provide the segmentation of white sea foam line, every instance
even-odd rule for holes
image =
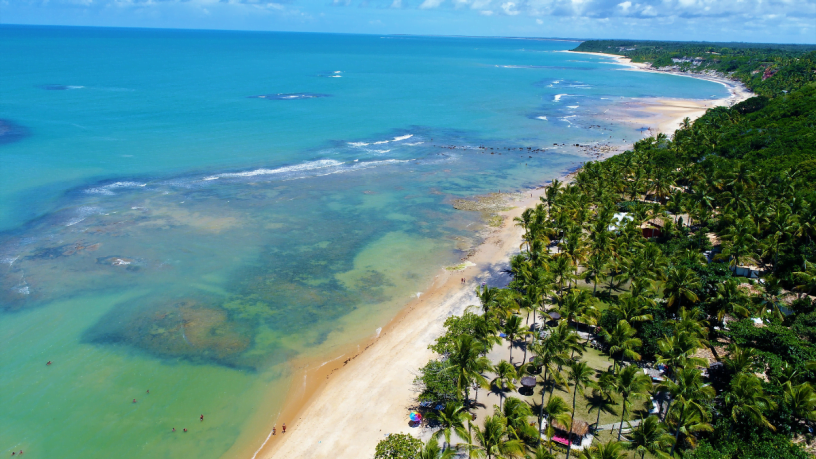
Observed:
[[[361,142],[348,142],[348,145],[352,146],[357,147],[367,146],[372,144],[375,145],[379,145],[386,144],[392,142],[396,142],[409,139],[409,138],[413,137],[413,134],[406,134],[408,135],[398,136],[390,140],[386,140],[376,141],[371,143]]]
[[[545,116],[539,116],[537,117],[536,118],[536,119],[543,120],[547,121],[547,117]]]
[[[202,180],[215,180],[220,178],[243,177],[251,177],[261,175],[270,175],[291,172],[305,171],[342,165],[341,162],[333,160],[317,160],[296,165],[283,167],[275,169],[258,169],[250,171],[233,173],[224,173],[206,177]]]
[[[580,107],[578,106],[566,106],[569,108],[574,109]]]
[[[406,143],[405,143],[401,145],[410,146],[415,146],[420,145],[425,143],[422,141],[418,141],[420,142]]]
[[[568,96],[570,94],[558,94],[556,95],[555,95],[553,100],[557,102],[564,96]]]
[[[145,187],[147,184],[136,182],[127,181],[123,182],[117,182],[106,185],[99,187],[92,188],[85,190],[86,193],[97,194],[110,195],[114,194],[112,190],[119,188],[126,188]]]

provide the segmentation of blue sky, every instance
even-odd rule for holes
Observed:
[[[360,33],[383,34],[387,33],[589,38],[623,38],[804,43],[816,43],[816,0],[386,0],[0,0],[0,22],[7,24],[32,24],[257,30]]]

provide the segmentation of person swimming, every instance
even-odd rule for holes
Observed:
[[[200,420],[203,421],[204,419],[204,417],[202,413],[200,416]]]
[[[172,432],[175,432],[176,431],[174,427],[172,428]]]
[[[49,366],[52,364],[51,360],[50,362],[49,360],[46,365]]]
[[[134,398],[132,403],[137,403],[137,400]]]
[[[187,430],[186,427],[185,429],[184,427],[183,432],[185,432],[186,434]]]

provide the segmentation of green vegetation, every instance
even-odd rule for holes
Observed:
[[[429,347],[441,356],[421,369],[417,381],[420,400],[446,443],[438,454],[457,450],[471,457],[684,458],[688,459],[809,458],[816,420],[816,298],[816,190],[816,83],[809,83],[786,94],[752,99],[731,108],[715,108],[693,123],[687,120],[671,140],[663,135],[638,142],[632,150],[602,162],[588,162],[569,185],[554,180],[536,208],[526,210],[515,222],[524,230],[522,252],[510,259],[511,281],[507,288],[479,287],[479,310],[445,320],[446,333]],[[566,431],[586,432],[595,435],[592,446],[579,451],[563,439]],[[500,399],[491,409],[478,403],[478,389],[491,389]],[[791,47],[767,52],[782,59],[802,50]],[[523,377],[535,378],[533,389],[519,389]],[[524,351],[523,360],[514,362],[513,346]],[[480,422],[474,422],[469,413],[479,413]],[[664,370],[653,382],[656,367]],[[554,311],[562,318],[549,320]]]
[[[802,88],[809,82],[816,81],[816,45],[796,45],[690,42],[638,41],[628,40],[590,40],[580,44],[574,51],[615,54],[631,58],[633,62],[643,63],[647,62],[657,69],[669,68],[680,71],[691,72],[713,71],[740,80],[759,95],[773,97]]]

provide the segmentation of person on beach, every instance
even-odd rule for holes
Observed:
[[[282,432],[285,433],[286,431],[286,426],[285,422],[282,426]]]
[[[273,428],[272,434],[273,436],[276,435],[276,428],[274,425]]]

